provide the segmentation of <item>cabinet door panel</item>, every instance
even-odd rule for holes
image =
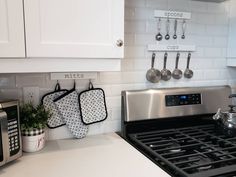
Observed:
[[[0,57],[4,58],[9,57],[25,57],[24,33],[23,9],[23,2],[20,0],[0,0]]]
[[[236,11],[235,13],[236,4],[235,0],[232,0],[228,3],[230,3],[230,7],[229,20],[229,32],[227,53],[227,58],[234,58],[235,60],[236,56],[236,52],[235,48],[236,44]]]
[[[119,39],[124,39],[124,0],[25,0],[26,35],[27,41],[27,55],[30,57],[67,57],[90,58],[123,58],[123,47],[118,47],[116,43]]]

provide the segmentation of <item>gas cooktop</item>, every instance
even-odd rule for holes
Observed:
[[[122,94],[122,132],[123,136],[127,141],[144,154],[151,160],[171,175],[177,177],[231,177],[236,176],[236,137],[228,134],[211,118],[219,107],[226,108],[230,102],[228,98],[231,92],[230,87],[205,87],[203,88],[190,88],[168,89],[158,89],[135,91],[124,91]]]

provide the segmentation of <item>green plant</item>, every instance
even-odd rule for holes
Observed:
[[[21,130],[26,130],[30,131],[34,129],[40,129],[45,128],[47,121],[47,119],[51,117],[51,112],[45,109],[43,105],[39,105],[35,107],[32,103],[25,103],[27,104],[23,104],[20,108],[20,114]]]

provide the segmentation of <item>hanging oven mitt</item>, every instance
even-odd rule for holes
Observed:
[[[65,122],[73,136],[77,138],[81,138],[85,137],[88,131],[88,126],[84,125],[82,121],[80,115],[78,99],[78,94],[75,89],[73,89],[62,95],[58,98],[54,100],[55,105],[56,103],[57,108],[62,115]]]
[[[60,85],[61,84],[57,83],[53,92],[48,93],[42,97],[41,103],[44,105],[45,109],[50,110],[50,111],[52,114],[52,115],[47,121],[47,126],[51,129],[52,129],[65,125],[65,123],[62,116],[59,111],[58,111],[56,106],[54,102],[52,101],[55,99],[68,91],[68,90],[63,89],[63,91],[60,87]]]
[[[104,91],[100,88],[94,88],[91,82],[89,84],[89,89],[84,91],[79,94],[79,100],[81,116],[83,123],[87,125],[102,121],[106,119],[108,114],[107,115],[107,111],[105,99],[105,95]]]

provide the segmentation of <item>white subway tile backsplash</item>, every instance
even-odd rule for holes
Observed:
[[[218,80],[222,78],[220,78],[221,70],[205,70],[204,73],[204,79],[207,80]]]
[[[146,33],[150,33],[151,34],[155,37],[153,34],[157,33],[157,22],[154,18],[153,20],[150,20],[146,21],[146,27],[145,25],[146,29]],[[163,29],[163,28],[164,27],[160,28]],[[163,24],[162,25],[163,27]]]
[[[152,44],[156,42],[155,37],[151,34],[136,34],[135,37],[135,45],[145,45]]]
[[[120,108],[121,106],[121,99],[120,94],[119,96],[107,97],[106,99],[107,107],[110,109],[116,108]]]
[[[121,71],[132,71],[134,67],[134,60],[130,59],[125,59],[121,61]]]
[[[124,43],[125,46],[133,46],[134,44],[135,39],[135,35],[133,34],[128,33],[130,34],[125,34],[125,38]]]
[[[207,3],[207,11],[211,13],[222,14],[223,12],[223,15],[226,15],[226,7],[225,3]]]
[[[197,1],[192,1],[191,0],[190,5],[191,12],[198,12],[196,13],[203,12],[208,12],[208,10],[207,6],[205,2]]]
[[[144,20],[153,19],[154,17],[154,13],[153,9],[151,10],[147,8],[135,8],[134,19],[137,20]]]
[[[146,0],[146,6],[149,8],[162,9],[160,10],[164,9],[168,9],[168,1],[166,0]]]
[[[94,88],[100,88],[104,90],[105,94],[105,96],[108,96],[109,97],[113,95],[112,93],[111,86],[109,85],[102,85],[94,84]]]
[[[121,129],[121,120],[114,120],[110,121],[107,121],[101,122],[101,131],[102,129],[101,133],[116,132],[120,131]]]
[[[20,88],[23,87],[32,86],[45,87],[46,85],[46,79],[45,74],[20,74],[16,75],[16,87]]]
[[[218,69],[220,68],[225,69],[227,68],[226,64],[227,62],[226,58],[223,58],[219,59],[215,58],[214,60],[213,58],[212,67]]]
[[[202,47],[196,46],[196,51],[193,53],[192,58],[196,58],[195,57],[197,58],[202,57],[200,58],[205,57],[204,54],[205,47]]]
[[[146,70],[150,69],[151,65],[151,58],[149,59],[143,59],[135,60],[134,63],[134,67],[135,71]],[[159,60],[157,60],[156,63],[159,63]],[[155,65],[156,67],[160,65],[158,64]]]
[[[121,108],[113,108],[112,113],[112,120],[121,120]]]
[[[191,4],[189,0],[168,0],[168,9],[172,10],[181,11],[190,11],[191,8],[190,7]]]
[[[207,25],[206,28],[206,34],[210,35],[221,36],[227,36],[228,32],[228,26],[226,25]]]
[[[16,88],[3,88],[5,89],[0,89],[0,100],[11,99],[17,99],[21,101],[22,101],[23,96],[22,89]]]
[[[121,90],[127,90],[153,88],[161,88],[193,86],[213,86],[229,84],[236,88],[236,69],[226,67],[226,53],[228,33],[228,3],[209,3],[197,1],[185,0],[125,0],[125,57],[121,61],[121,72],[102,72],[98,74],[98,79],[93,82],[95,87],[104,89],[106,96],[106,101],[108,109],[108,118],[103,122],[89,126],[89,135],[117,131],[121,130]],[[192,13],[192,19],[187,21],[186,40],[179,39],[182,32],[181,26],[182,20],[178,20],[178,39],[173,41],[172,37],[169,41],[163,40],[159,44],[185,44],[196,45],[196,51],[192,53],[192,57],[190,67],[193,71],[194,75],[192,79],[183,78],[179,80],[172,79],[169,81],[161,81],[155,84],[151,83],[146,80],[146,72],[151,66],[151,57],[152,53],[147,51],[147,44],[156,44],[155,37],[157,33],[157,19],[154,18],[154,10],[167,10],[188,11]],[[50,81],[50,74],[42,74],[16,74],[0,75],[0,98],[15,98],[22,99],[22,87],[32,86],[36,86],[40,88],[40,96],[53,90],[57,81]],[[59,139],[73,137],[65,126],[57,129],[47,131],[47,139]],[[176,52],[169,52],[168,57],[167,68],[173,71],[175,64]],[[155,68],[161,70],[163,67],[163,60],[164,52],[156,52],[156,57]],[[181,52],[179,67],[184,73],[186,66],[187,52]],[[88,85],[88,80],[80,80],[75,82],[77,90],[80,91],[87,89]],[[71,89],[73,85],[73,80],[60,80],[61,88]],[[162,20],[161,34],[165,35],[166,31],[165,20]],[[171,26],[170,33],[173,37],[173,20],[171,20]]]
[[[100,123],[95,123],[97,124],[93,124],[89,125],[89,128],[88,135],[92,135],[101,134],[103,133],[102,126],[102,124]]]
[[[206,25],[202,24],[193,23],[189,22],[188,24],[187,22],[186,34],[195,35],[205,35],[206,31]]]
[[[66,126],[64,126],[54,129],[47,129],[46,132],[46,138],[50,140],[58,139],[62,139],[71,138],[73,137],[69,130]]]
[[[227,25],[229,22],[228,16],[226,15],[218,14],[220,15],[215,15],[215,24],[222,25]]]
[[[225,57],[223,56],[223,52],[222,48],[218,48],[218,47],[215,48],[211,47],[213,48],[208,47],[210,48],[205,48],[205,57]]]
[[[125,7],[145,7],[146,5],[146,0],[127,0],[129,1],[126,0],[125,3]]]
[[[15,88],[16,84],[16,80],[15,77],[16,79],[15,75],[11,74],[1,74],[0,77],[0,88]]]
[[[134,88],[133,84],[118,84],[116,85],[112,85],[111,88],[111,92],[113,96],[120,96],[122,91],[125,90],[133,90]]]
[[[208,36],[204,35],[206,36],[195,35],[193,36],[188,37],[193,40],[190,40],[195,42],[195,45],[200,46],[212,46],[213,44],[213,38],[210,36]]]
[[[120,72],[102,72],[101,74],[100,72],[99,80],[99,84],[113,84],[122,83],[122,76]]]
[[[195,19],[197,23],[209,25],[210,24],[215,24],[216,21],[215,14],[207,13],[198,13],[195,15],[197,15],[196,19]]]
[[[134,19],[135,11],[135,10],[136,9],[132,8],[125,7],[125,19],[128,20]]]
[[[215,80],[211,79],[213,80],[208,80],[202,81],[204,80],[198,81],[194,81],[192,84],[192,86],[200,87],[201,86],[218,86],[227,85],[228,83],[228,81],[224,79],[225,80]]]
[[[216,46],[224,47],[227,46],[228,40],[227,36],[221,36],[223,37],[219,36],[221,37],[214,37],[213,40],[213,45]]]
[[[134,78],[133,83],[142,83],[146,82],[146,71],[137,71],[139,72],[134,72]]]
[[[144,21],[140,21],[126,20],[125,23],[125,32],[126,34],[130,33],[134,35],[134,34],[139,33],[145,33],[146,31],[146,22]]]
[[[125,58],[143,58],[145,56],[146,46],[129,46],[125,47]]]

